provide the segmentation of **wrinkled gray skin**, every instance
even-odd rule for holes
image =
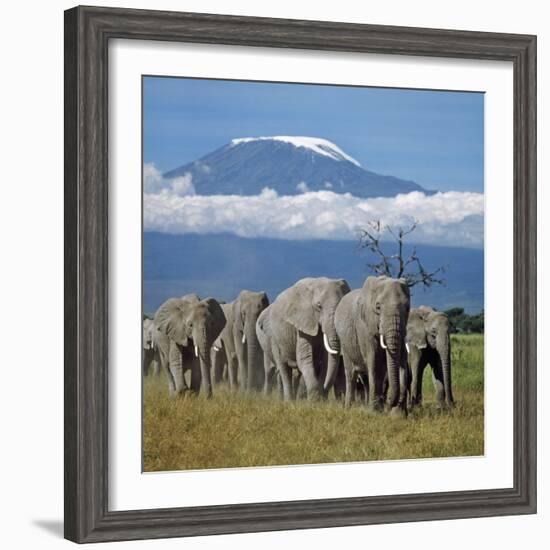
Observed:
[[[282,393],[282,384],[278,375],[275,360],[273,355],[271,326],[269,320],[269,314],[271,306],[268,306],[260,315],[256,324],[256,331],[258,340],[263,351],[264,373],[264,394],[267,395],[272,391],[274,383],[277,383],[278,389]]]
[[[281,293],[269,308],[269,323],[271,331],[272,355],[282,381],[284,400],[291,400],[293,396],[290,367],[298,367],[306,387],[308,399],[313,400],[327,393],[333,385],[337,372],[340,343],[334,324],[335,311],[340,301],[350,290],[346,280],[321,277],[302,279]],[[319,384],[320,368],[324,353],[328,353],[326,372],[323,385]]]
[[[406,361],[405,340],[406,328],[410,307],[410,295],[406,280],[382,276],[367,278],[362,288],[352,291],[343,298],[336,311],[335,320],[336,330],[341,342],[346,382],[345,403],[348,407],[353,400],[356,387],[356,378],[358,374],[367,373],[368,402],[370,409],[378,411],[383,410],[385,399],[384,383],[387,378],[388,390],[387,403],[392,415],[402,416],[407,414],[407,406],[408,370]]]
[[[211,379],[214,386],[219,383],[227,379],[227,361],[225,351],[223,348],[218,346],[217,342],[222,343],[217,339],[212,346],[211,351]]]
[[[411,388],[411,406],[420,405],[422,401],[422,380],[425,367],[429,364],[432,370],[432,378],[436,394],[436,400],[441,408],[445,403],[452,407],[454,403],[452,392],[451,367],[451,349],[448,318],[445,313],[436,311],[426,305],[411,310],[407,327],[407,343],[409,351],[408,359],[412,377]]]
[[[161,338],[157,338],[162,364],[165,366],[169,381],[169,391],[171,395],[182,393],[188,389],[184,376],[185,371],[191,369],[191,390],[197,392],[201,386],[206,397],[210,398],[212,394],[211,375],[211,349],[212,345],[221,332],[225,324],[225,316],[219,303],[214,298],[207,298],[200,301],[194,293],[180,298],[169,299],[157,311],[154,321]]]
[[[256,324],[261,312],[268,307],[269,301],[265,292],[255,292],[243,290],[234,301],[232,306],[233,334],[234,346],[237,358],[239,387],[241,391],[250,390],[258,390],[263,387],[264,379],[263,352],[256,334]]]
[[[237,376],[238,368],[238,364],[237,353],[235,349],[233,330],[233,302],[229,303],[221,304],[222,309],[226,318],[226,323],[221,333],[214,343],[213,348],[215,369],[219,374],[220,366],[223,362],[227,369],[227,377],[229,384],[231,390],[236,390],[238,386],[238,380]]]
[[[143,336],[142,340],[143,344],[143,374],[148,375],[151,370],[153,374],[157,376],[160,374],[160,369],[157,346],[154,341],[155,326],[152,320],[147,318],[143,322]]]

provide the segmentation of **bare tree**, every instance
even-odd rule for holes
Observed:
[[[418,222],[414,220],[410,226],[393,228],[388,225],[382,225],[380,220],[372,220],[367,222],[367,228],[361,229],[359,239],[359,247],[370,252],[374,258],[373,262],[367,263],[367,267],[376,275],[384,275],[396,278],[406,278],[409,287],[421,284],[425,289],[437,284],[445,284],[445,279],[440,277],[445,271],[445,266],[441,266],[432,271],[426,270],[417,254],[416,247],[413,247],[411,253],[407,256],[404,252],[404,239],[417,228]],[[393,254],[387,254],[382,248],[381,239],[387,231],[396,245],[397,251]]]

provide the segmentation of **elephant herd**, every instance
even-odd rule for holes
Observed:
[[[303,395],[312,400],[325,398],[331,390],[349,406],[356,399],[362,400],[374,411],[388,410],[391,415],[405,416],[408,406],[420,405],[422,398],[422,375],[426,366],[430,364],[438,406],[452,406],[451,370],[449,324],[446,314],[425,306],[411,309],[409,289],[406,280],[380,276],[369,276],[360,289],[351,290],[346,280],[321,277],[301,279],[283,292],[270,304],[266,293],[243,290],[232,303],[220,303],[213,298],[200,299],[195,293],[170,299],[161,305],[154,317],[143,321],[143,373],[165,371],[171,396],[189,391],[211,397],[213,384],[226,380],[231,390],[272,392],[275,384],[283,400],[287,401]]]

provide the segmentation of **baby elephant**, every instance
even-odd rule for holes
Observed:
[[[411,406],[418,405],[422,403],[422,381],[424,369],[429,363],[432,369],[432,377],[438,404],[441,408],[446,402],[448,406],[452,407],[454,403],[451,380],[451,349],[448,318],[446,314],[425,306],[411,309],[407,326],[407,333],[406,340],[408,352],[408,359],[412,377],[411,390]]]

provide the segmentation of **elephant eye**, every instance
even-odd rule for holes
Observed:
[[[378,313],[380,313],[381,306],[379,302],[378,301],[375,305],[375,311]]]
[[[316,308],[320,310],[321,308],[322,310],[322,305],[320,301],[319,300],[316,304]]]

